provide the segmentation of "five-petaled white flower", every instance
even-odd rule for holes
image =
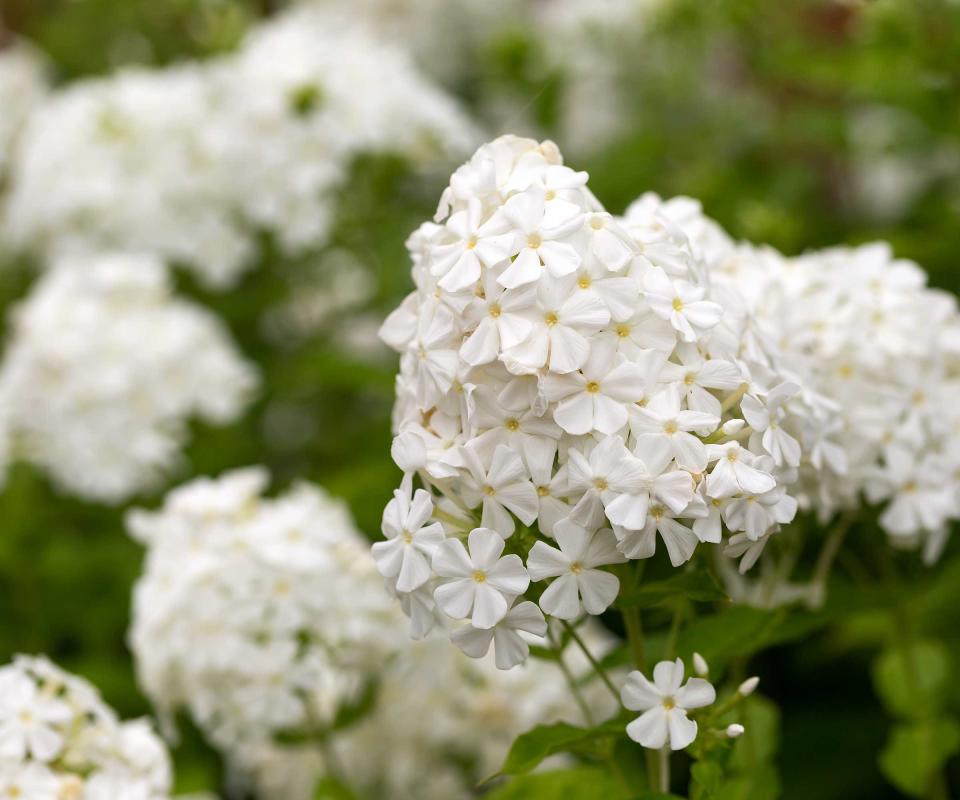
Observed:
[[[640,671],[634,671],[629,674],[621,693],[621,700],[626,708],[633,711],[643,711],[642,715],[627,725],[626,731],[630,738],[647,748],[660,749],[668,746],[673,750],[680,750],[689,746],[697,738],[698,724],[687,716],[688,711],[711,705],[717,699],[714,687],[707,681],[701,678],[692,678],[683,686],[684,664],[679,657],[675,662],[663,661],[655,665],[652,683]]]
[[[724,310],[719,304],[705,299],[706,290],[681,279],[672,280],[660,267],[654,267],[647,272],[644,278],[644,286],[646,299],[653,311],[662,318],[668,320],[686,342],[693,342],[704,332],[714,327],[721,319]]]
[[[526,661],[530,651],[529,643],[517,632],[522,631],[542,638],[547,632],[547,624],[542,612],[533,602],[525,601],[515,605],[494,627],[484,629],[466,625],[453,632],[450,639],[467,655],[473,658],[481,658],[488,653],[491,643],[494,645],[496,666],[502,670],[506,670]]]
[[[372,544],[372,553],[380,574],[388,578],[397,577],[396,588],[397,592],[411,592],[428,581],[431,575],[429,560],[436,548],[445,538],[442,526],[438,523],[428,524],[433,511],[433,503],[430,493],[418,488],[411,498],[411,485],[408,479],[395,493],[383,512],[382,530],[387,540]]]
[[[530,550],[527,566],[531,578],[536,582],[552,576],[556,578],[544,592],[540,599],[540,606],[547,613],[561,619],[575,619],[581,612],[581,605],[590,614],[597,615],[606,610],[616,597],[619,587],[619,579],[610,573],[597,568],[626,561],[616,548],[616,541],[611,530],[605,529],[591,532],[565,519],[554,526],[554,533],[559,549],[538,540]]]
[[[60,752],[64,743],[64,726],[71,720],[73,715],[68,705],[55,696],[42,694],[33,681],[18,673],[11,673],[0,679],[0,757],[19,761],[25,759],[28,755],[40,762],[51,762]]]
[[[433,559],[433,567],[438,575],[451,580],[437,587],[434,595],[438,606],[449,616],[455,619],[470,618],[474,628],[490,629],[506,616],[510,601],[526,591],[530,579],[519,556],[512,554],[501,557],[506,542],[496,531],[478,527],[469,533],[467,550],[459,539],[448,539],[438,547]]]

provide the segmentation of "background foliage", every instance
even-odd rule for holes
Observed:
[[[919,260],[937,286],[960,290],[960,4],[933,0],[873,3],[674,0],[653,17],[642,40],[625,49],[617,68],[629,89],[622,101],[623,130],[612,144],[568,159],[591,174],[591,188],[616,213],[643,190],[694,195],[731,233],[795,253],[805,247],[889,239],[899,255]],[[850,552],[870,556],[845,559],[824,611],[790,615],[735,608],[691,628],[678,645],[687,657],[694,643],[717,667],[744,672],[754,650],[774,646],[749,666],[779,708],[780,726],[770,708],[752,711],[766,751],[734,754],[759,766],[776,757],[783,798],[885,798],[916,791],[926,774],[917,752],[939,762],[960,748],[958,683],[951,678],[960,659],[960,557],[954,540],[937,570],[925,570],[914,555],[890,554],[870,524],[855,525]],[[229,325],[240,348],[261,367],[265,392],[242,421],[223,430],[197,427],[176,481],[256,462],[269,466],[280,486],[299,476],[317,481],[348,500],[362,529],[373,534],[397,473],[387,458],[395,360],[384,350],[360,358],[342,343],[346,315],[380,317],[408,291],[408,267],[402,240],[432,210],[443,181],[409,173],[401,163],[385,157],[361,162],[339,207],[335,247],[349,251],[377,277],[375,292],[362,308],[337,311],[306,333],[278,330],[264,313],[326,279],[318,256],[290,262],[264,240],[260,264],[229,294],[207,294],[180,273],[180,289],[215,310]],[[89,677],[124,716],[147,713],[124,642],[130,587],[139,570],[140,550],[124,535],[121,511],[65,498],[29,467],[17,466],[0,496],[0,662],[17,652],[46,652],[68,669]],[[7,27],[34,40],[50,55],[61,82],[105,72],[124,62],[165,63],[229,49],[253,20],[275,9],[269,0],[1,0]],[[535,31],[508,27],[453,88],[476,108],[504,97],[565,149],[561,128],[564,74],[544,58]],[[215,788],[220,768],[216,758],[190,730],[175,756],[180,789]],[[30,265],[18,264],[0,273],[0,299],[5,310],[27,289]],[[737,798],[774,797],[778,780],[744,781]],[[497,797],[530,797],[519,780]],[[556,794],[577,782],[561,773],[552,778]],[[960,771],[954,759],[950,781],[960,788]],[[881,184],[897,202],[879,203]],[[153,506],[160,494],[138,499]]]

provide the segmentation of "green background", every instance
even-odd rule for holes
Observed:
[[[794,253],[810,247],[884,239],[928,268],[933,284],[956,291],[960,286],[956,263],[960,241],[960,4],[919,0],[858,5],[794,0],[715,2],[671,1],[616,58],[625,90],[623,134],[600,152],[567,159],[591,174],[591,189],[615,213],[643,191],[693,195],[732,233]],[[947,663],[960,664],[960,564],[955,540],[937,569],[926,570],[913,555],[891,555],[873,524],[856,525],[826,612],[809,616],[749,666],[781,711],[779,766],[785,798],[881,798],[901,796],[883,778],[877,759],[899,710],[870,664],[901,633],[931,641]],[[387,457],[395,360],[387,353],[362,360],[336,345],[337,315],[310,336],[279,344],[262,336],[262,311],[323,278],[314,258],[284,259],[266,239],[258,266],[229,294],[210,294],[178,272],[178,289],[213,309],[228,323],[240,348],[262,368],[264,391],[244,419],[227,428],[194,427],[185,462],[169,484],[251,463],[265,463],[281,488],[296,477],[315,480],[348,500],[363,531],[376,536],[381,509],[399,475]],[[42,652],[94,681],[123,716],[147,713],[125,644],[130,588],[140,569],[141,549],[123,534],[123,511],[64,498],[31,467],[16,466],[0,498],[0,662],[17,652]],[[50,56],[59,82],[105,73],[126,62],[164,63],[229,50],[256,19],[275,10],[270,0],[0,0],[7,26],[37,43]],[[409,290],[404,238],[433,212],[442,184],[411,173],[400,160],[384,156],[361,161],[339,205],[335,245],[349,249],[376,277],[376,291],[363,310],[382,317]],[[548,61],[533,29],[516,24],[468,54],[469,69],[448,87],[477,110],[496,99],[530,107],[538,127],[565,147],[560,128],[565,72]],[[926,170],[933,153],[946,166],[892,215],[873,214],[851,191],[861,151],[849,123],[852,113],[867,107],[893,109],[906,123],[882,148],[910,170]],[[214,788],[219,780],[219,761],[188,728],[176,756],[179,789]],[[913,705],[930,704],[930,718],[960,708],[959,692],[946,681],[935,690],[917,689]],[[31,265],[16,263],[0,273],[0,295],[5,309],[28,290]],[[773,781],[764,790],[744,789],[743,799],[776,796]],[[954,762],[951,783],[960,792],[960,772]],[[159,495],[136,498],[138,504],[156,505]],[[877,685],[892,714],[878,700]]]

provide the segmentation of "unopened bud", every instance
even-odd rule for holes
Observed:
[[[725,731],[726,736],[731,739],[735,739],[741,736],[745,731],[744,725],[739,724],[730,724]]]
[[[693,664],[695,673],[702,678],[706,678],[709,672],[709,665],[700,653],[695,652],[693,655]]]
[[[754,676],[744,681],[738,688],[737,693],[743,697],[747,697],[755,691],[759,683],[759,677]]]
[[[731,419],[722,425],[721,431],[728,436],[732,436],[740,432],[745,427],[745,421],[741,419]]]

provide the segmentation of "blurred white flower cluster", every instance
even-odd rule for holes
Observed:
[[[27,42],[15,41],[0,50],[0,132],[0,180],[4,177],[9,165],[14,143],[22,125],[29,115],[46,97],[48,90],[46,64],[41,55]]]
[[[623,220],[607,214],[586,187],[587,175],[564,166],[554,144],[505,136],[483,147],[452,176],[434,222],[424,224],[409,240],[416,289],[385,322],[380,335],[402,354],[397,386],[395,460],[408,476],[384,513],[385,542],[374,544],[373,555],[420,637],[440,618],[466,621],[451,637],[468,655],[480,656],[494,643],[501,669],[523,662],[528,648],[518,631],[542,635],[547,627],[541,612],[565,621],[602,613],[617,598],[619,582],[608,566],[653,556],[661,538],[675,567],[689,560],[700,542],[721,546],[746,569],[755,562],[770,536],[795,517],[797,501],[787,490],[797,479],[805,442],[826,436],[818,396],[779,368],[736,297],[710,290],[707,266],[681,231],[651,203],[636,202]],[[410,475],[416,472],[426,488],[413,491]]]
[[[813,509],[824,522],[840,511],[858,509],[864,498],[884,504],[879,523],[897,546],[922,546],[928,562],[939,556],[952,522],[960,518],[960,410],[955,399],[960,395],[960,316],[954,296],[928,287],[925,272],[913,262],[895,258],[886,243],[833,248],[788,259],[769,248],[734,242],[717,224],[703,216],[697,201],[678,197],[663,203],[650,195],[645,200],[682,227],[708,263],[716,290],[742,299],[744,312],[752,318],[753,335],[789,373],[818,393],[829,439],[802,441],[806,454],[797,495],[804,507]]]
[[[146,720],[121,721],[90,683],[60,669],[45,658],[18,656],[11,664],[0,668],[0,797],[28,800],[165,800],[169,797],[171,778],[169,759],[164,745]]]
[[[324,245],[333,219],[334,192],[345,180],[352,160],[362,152],[395,152],[419,161],[464,153],[475,138],[471,126],[453,101],[418,73],[405,53],[380,41],[358,23],[320,10],[300,9],[281,16],[252,31],[238,52],[206,62],[151,71],[128,70],[104,79],[81,82],[55,94],[30,120],[14,155],[6,225],[10,239],[20,247],[51,255],[67,251],[144,250],[193,268],[210,287],[230,286],[249,263],[260,229],[273,233],[288,252]]]
[[[199,479],[171,492],[158,512],[133,511],[128,520],[131,533],[148,547],[145,571],[135,590],[131,642],[142,687],[164,716],[185,707],[242,778],[254,781],[266,798],[312,798],[317,777],[333,776],[374,798],[468,797],[473,784],[494,770],[515,735],[539,722],[560,719],[581,720],[557,664],[544,662],[506,677],[492,665],[467,661],[440,639],[410,649],[397,609],[384,593],[381,579],[345,507],[314,486],[302,484],[274,500],[262,496],[269,477],[262,468],[230,472],[216,480]],[[613,713],[609,696],[587,688],[592,707],[605,714]],[[582,676],[586,665],[572,660],[569,667]],[[594,643],[606,647],[606,640],[594,633]]]
[[[11,338],[0,373],[0,399],[7,435],[12,441],[12,458],[22,458],[43,467],[62,488],[81,496],[105,502],[118,502],[151,485],[174,465],[187,433],[187,418],[196,415],[212,423],[228,423],[242,412],[258,380],[252,366],[242,360],[215,317],[204,309],[174,297],[165,266],[149,256],[117,254],[97,257],[67,257],[54,264],[14,313]]]

